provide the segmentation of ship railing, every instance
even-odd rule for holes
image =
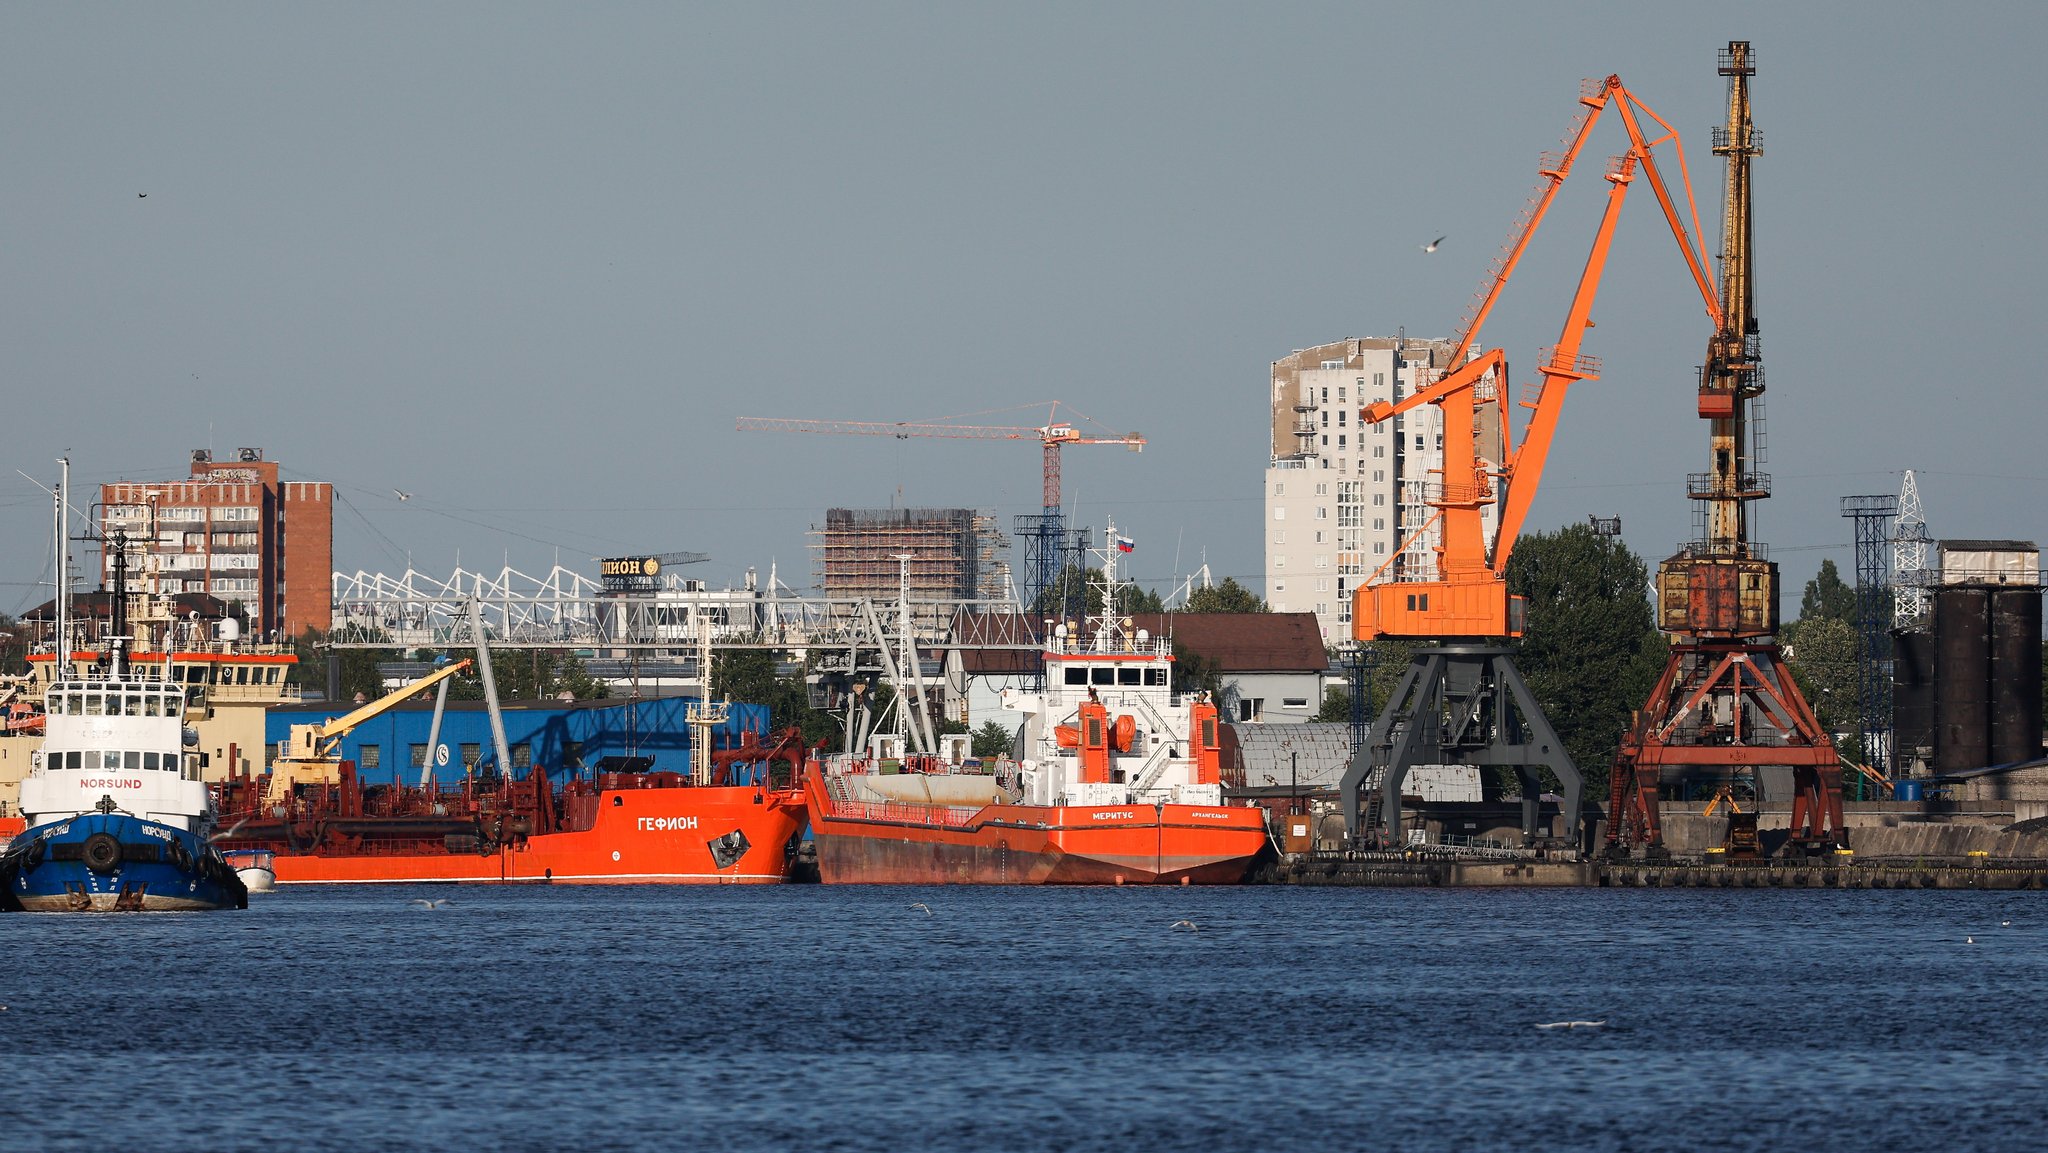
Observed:
[[[833,818],[933,825],[958,828],[970,826],[980,807],[929,806],[889,802],[866,802],[833,800],[829,807]]]

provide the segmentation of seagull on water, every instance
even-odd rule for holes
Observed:
[[[931,908],[926,903],[918,902],[910,906],[911,908],[921,910],[928,916],[933,915]]]
[[[409,902],[413,906],[428,909],[438,909],[452,905],[452,899],[446,898],[431,899],[415,898]]]
[[[1541,1029],[1557,1029],[1598,1028],[1603,1027],[1607,1022],[1605,1018],[1597,1021],[1581,1020],[1575,1020],[1546,1023],[1539,1023],[1535,1027]]]
[[[1975,944],[1973,936],[1966,935],[1965,943],[1971,945]]]
[[[1425,253],[1434,253],[1447,237],[1445,236],[1440,236],[1426,245],[1420,246]]]
[[[1184,919],[1174,922],[1171,928],[1177,930],[1182,928],[1192,931],[1198,931],[1198,927],[1196,923],[1191,920]]]
[[[400,502],[411,500],[413,494],[394,488],[392,491]]]

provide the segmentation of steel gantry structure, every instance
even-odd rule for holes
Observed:
[[[1727,82],[1726,126],[1714,129],[1712,150],[1726,161],[1719,295],[1706,294],[1714,326],[1697,380],[1697,416],[1708,423],[1709,471],[1688,476],[1688,495],[1696,504],[1696,538],[1657,568],[1658,627],[1672,637],[1667,665],[1620,743],[1612,770],[1607,845],[1609,853],[1664,854],[1658,804],[1667,784],[1699,791],[1724,789],[1762,799],[1779,788],[1773,777],[1789,777],[1792,807],[1789,846],[1796,852],[1845,846],[1842,779],[1837,750],[1795,682],[1778,646],[1778,570],[1750,534],[1750,504],[1771,495],[1770,477],[1762,472],[1761,401],[1765,385],[1755,291],[1751,173],[1763,141],[1752,120],[1750,85],[1756,62],[1748,41],[1731,41],[1717,63]]]

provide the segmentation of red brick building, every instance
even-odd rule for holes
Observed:
[[[309,628],[328,630],[331,620],[333,491],[329,483],[280,480],[278,463],[264,460],[261,449],[241,448],[231,461],[214,461],[209,450],[194,450],[189,480],[168,482],[119,482],[101,486],[101,527],[108,542],[125,532],[129,545],[131,582],[154,580],[157,591],[168,593],[205,593],[244,606],[258,635],[296,636]],[[112,547],[104,557],[103,581],[112,582]]]

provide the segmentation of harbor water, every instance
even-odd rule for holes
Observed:
[[[245,913],[1,917],[0,1036],[12,1075],[0,1101],[0,1136],[14,1149],[800,1149],[804,1150],[1685,1149],[2038,1149],[2048,1078],[2048,902],[2032,893],[1731,890],[1020,889],[784,886],[775,888],[332,888],[259,896]]]

